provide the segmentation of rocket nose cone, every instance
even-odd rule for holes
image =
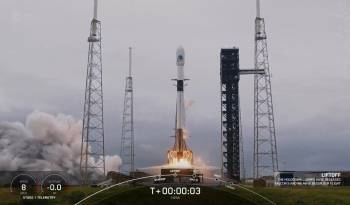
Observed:
[[[183,47],[181,46],[177,49],[176,53],[177,63],[178,66],[184,66],[185,58],[185,52]]]
[[[177,48],[177,54],[183,54],[184,56],[184,48],[181,46]]]

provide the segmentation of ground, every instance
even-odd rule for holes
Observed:
[[[83,203],[85,205],[112,205],[116,204],[121,205],[145,205],[150,204],[154,205],[161,204],[173,205],[178,204],[185,205],[190,204],[201,205],[228,204],[233,205],[237,204],[242,205],[257,205],[272,204],[257,196],[241,189],[232,190],[224,187],[201,187],[201,193],[198,197],[197,195],[175,197],[167,196],[152,195],[149,187],[141,186],[125,186],[123,187],[113,188],[107,191],[100,193]],[[263,188],[254,189],[252,190],[270,199],[279,205],[350,205],[350,187],[345,187],[341,188]],[[42,205],[46,204],[51,205],[68,205],[73,204],[86,196],[99,190],[99,188],[83,187],[71,187],[59,196],[58,195],[56,200],[30,201],[21,201],[17,194],[11,194],[6,186],[0,189],[0,204],[4,205],[29,204]]]

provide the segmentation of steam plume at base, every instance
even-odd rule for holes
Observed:
[[[35,111],[28,115],[24,124],[19,122],[0,122],[0,170],[15,171],[63,171],[75,176],[79,176],[81,140],[82,121],[74,119],[71,115],[59,114],[55,116],[51,114]],[[112,156],[106,156],[106,172],[114,170],[117,171],[121,163],[120,156],[114,155]]]

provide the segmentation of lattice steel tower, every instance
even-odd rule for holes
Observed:
[[[275,127],[273,107],[271,85],[271,76],[268,56],[265,26],[265,21],[260,15],[260,0],[256,0],[257,16],[255,22],[255,69],[261,69],[265,70],[265,74],[261,75],[256,74],[254,77],[254,156],[253,177],[256,178],[269,175],[271,176],[273,172],[278,170],[278,164],[277,151]]]
[[[123,163],[120,171],[124,173],[129,173],[131,176],[134,171],[134,133],[133,110],[133,93],[132,70],[132,49],[133,48],[129,47],[129,74],[126,78],[125,93],[124,101],[123,122],[122,126],[121,149],[120,155]]]
[[[101,42],[101,24],[99,20],[97,20],[97,0],[94,0],[94,16],[91,22],[90,35],[88,38],[89,46],[87,71],[86,78],[85,101],[84,105],[83,122],[82,136],[81,153],[80,168],[82,184],[92,184],[96,179],[96,172],[105,175],[105,161],[104,138],[103,106],[102,74],[102,65]]]

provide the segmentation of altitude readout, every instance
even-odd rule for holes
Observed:
[[[187,195],[200,195],[201,193],[201,188],[199,187],[150,187],[151,193],[153,195],[167,195],[171,196],[176,195],[174,196]]]
[[[66,186],[66,181],[64,177],[58,174],[53,174],[48,176],[43,180],[41,187],[42,191],[43,192],[47,194],[54,195],[55,195],[64,190]]]

